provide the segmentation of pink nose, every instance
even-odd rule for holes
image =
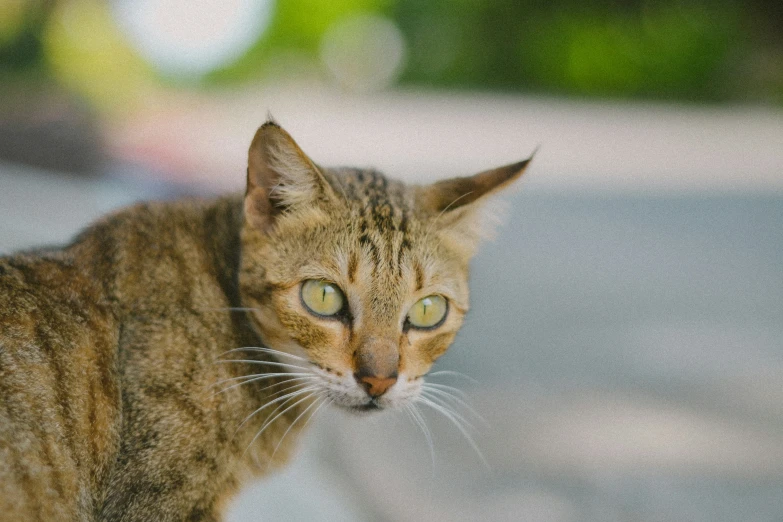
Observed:
[[[381,396],[384,393],[396,382],[397,378],[396,374],[389,377],[379,377],[371,375],[365,375],[363,376],[357,373],[355,377],[358,383],[363,386],[369,395],[374,398]]]

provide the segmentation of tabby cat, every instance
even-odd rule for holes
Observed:
[[[114,213],[89,227],[64,249],[22,253],[0,259],[0,519],[10,521],[220,521],[227,502],[247,479],[286,463],[305,420],[326,404],[357,412],[405,408],[420,395],[426,373],[452,342],[468,309],[468,262],[481,235],[481,208],[485,198],[520,177],[529,160],[466,177],[446,180],[427,186],[406,186],[372,170],[323,168],[312,162],[280,126],[270,120],[259,129],[250,147],[246,194],[213,200],[142,204]]]

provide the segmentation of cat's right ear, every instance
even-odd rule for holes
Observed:
[[[317,167],[300,148],[289,134],[274,121],[269,120],[258,129],[250,146],[248,158],[247,185],[244,203],[245,218],[247,222],[260,230],[268,230],[281,213],[292,211],[299,207],[307,207],[319,201],[331,200],[335,197],[332,189]]]

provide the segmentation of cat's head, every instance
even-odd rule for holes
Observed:
[[[242,240],[240,287],[244,306],[251,308],[254,324],[267,347],[301,358],[286,361],[303,367],[303,384],[314,385],[321,395],[346,408],[357,411],[403,406],[420,394],[421,379],[452,342],[468,309],[468,264],[482,234],[482,213],[486,197],[507,186],[521,175],[529,160],[462,178],[451,179],[424,186],[410,186],[388,179],[377,171],[362,169],[325,169],[312,162],[282,128],[270,120],[259,129],[250,147]]]

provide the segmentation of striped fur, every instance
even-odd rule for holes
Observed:
[[[219,520],[227,501],[245,480],[286,463],[306,417],[326,401],[351,409],[368,399],[353,377],[358,361],[393,360],[400,375],[397,383],[376,402],[380,408],[398,408],[416,394],[418,381],[451,343],[468,308],[467,269],[477,239],[474,223],[482,199],[521,175],[523,164],[429,186],[405,186],[369,169],[326,169],[316,166],[278,125],[270,121],[260,129],[250,148],[247,194],[206,201],[145,204],[122,210],[92,225],[64,249],[26,253],[0,259],[0,521],[96,520],[127,521]],[[298,290],[305,279],[326,279],[342,287],[350,307],[339,320],[323,320],[305,311]],[[432,294],[447,296],[451,310],[444,324],[431,332],[406,328],[406,312],[419,298]],[[248,416],[281,396],[290,369],[278,365],[300,359],[317,394],[293,396],[256,417]],[[214,392],[213,384],[263,371],[270,377]],[[281,352],[278,356],[262,351],[241,352],[225,365],[227,350],[265,346]],[[263,432],[258,431],[271,410],[281,412]]]

